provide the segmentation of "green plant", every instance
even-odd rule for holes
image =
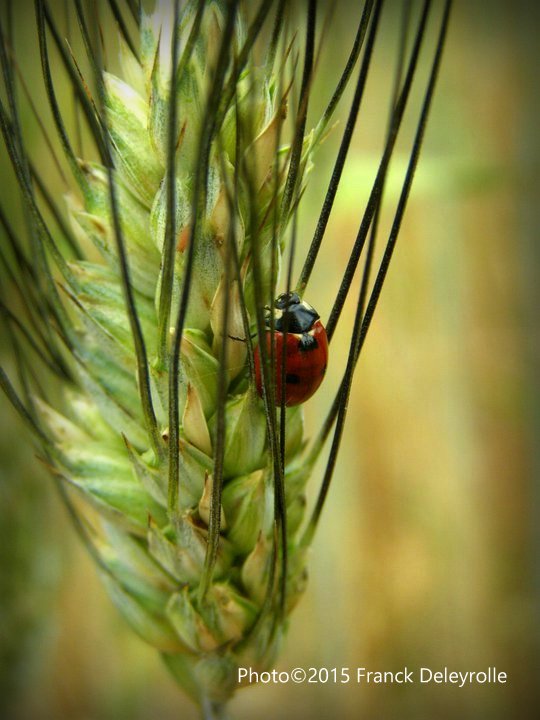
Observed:
[[[422,4],[408,54],[405,41],[412,14],[406,11],[385,149],[326,331],[331,340],[363,251],[365,260],[344,378],[318,436],[306,446],[301,407],[287,408],[285,394],[277,398],[275,374],[285,373],[284,358],[266,350],[265,308],[272,308],[281,272],[283,291],[291,291],[297,214],[315,149],[323,138],[359,58],[359,74],[349,116],[315,235],[295,290],[303,295],[320,248],[360,107],[380,21],[383,2],[365,2],[353,48],[324,113],[309,132],[307,121],[317,57],[317,2],[307,2],[302,69],[298,68],[297,22],[304,23],[303,7],[264,0],[254,9],[237,1],[162,2],[148,15],[136,3],[74,4],[88,69],[63,40],[55,7],[36,0],[36,25],[45,89],[62,151],[74,179],[65,214],[48,191],[44,172],[28,155],[20,119],[19,91],[22,86],[10,18],[2,32],[1,60],[5,93],[0,112],[5,147],[19,184],[27,217],[27,228],[14,229],[3,208],[0,217],[7,242],[0,257],[9,288],[1,305],[17,360],[18,391],[3,370],[0,378],[5,394],[29,425],[81,536],[98,565],[112,599],[137,633],[160,651],[179,684],[208,714],[219,713],[238,685],[238,667],[271,668],[290,614],[305,587],[307,552],[324,505],[340,443],[354,370],[373,315],[400,227],[418,156],[442,51],[450,4],[446,3],[408,167],[390,234],[374,281],[371,277],[378,217],[385,179],[414,79],[431,3]],[[50,42],[56,44],[76,98],[76,134],[84,118],[88,131],[77,152],[51,72]],[[333,428],[329,459],[315,507],[306,522],[304,487]],[[123,77],[106,70],[108,57],[101,18],[107,6],[118,24]],[[31,353],[35,351],[59,387],[53,398],[44,390]],[[254,388],[254,345],[261,349],[262,399]],[[275,316],[269,312],[270,333],[275,331]]]

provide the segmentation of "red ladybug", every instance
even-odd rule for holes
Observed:
[[[275,385],[276,389],[276,403],[281,404],[281,366],[284,341],[286,345],[285,386],[285,403],[288,407],[303,403],[313,395],[321,384],[326,370],[328,357],[328,341],[326,331],[313,307],[301,300],[296,293],[285,293],[278,296],[274,304],[275,310],[275,326],[274,341],[276,365]],[[261,368],[259,346],[255,351],[255,362],[256,382],[258,393],[262,396]],[[268,354],[271,347],[271,333],[269,331],[266,337]],[[270,314],[266,319],[266,326],[270,327]]]

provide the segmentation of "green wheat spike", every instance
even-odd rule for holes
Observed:
[[[141,15],[136,57],[122,40],[120,76],[102,69],[103,49],[87,44],[97,74],[92,104],[101,124],[105,162],[77,157],[74,188],[65,197],[70,230],[86,256],[60,265],[60,301],[65,320],[60,332],[69,340],[68,363],[74,379],[56,404],[35,399],[32,421],[46,438],[46,458],[53,472],[63,481],[112,599],[133,629],[162,653],[179,683],[198,702],[225,703],[237,684],[237,666],[247,662],[258,669],[270,668],[279,646],[288,613],[304,586],[305,565],[295,546],[304,504],[299,503],[307,475],[287,499],[291,514],[285,549],[276,530],[275,486],[277,470],[269,446],[268,410],[255,390],[248,358],[256,322],[257,291],[269,303],[276,292],[277,269],[285,242],[286,220],[276,225],[274,208],[280,207],[286,184],[302,185],[313,147],[308,135],[301,142],[302,163],[293,178],[284,126],[288,103],[283,91],[293,72],[285,61],[256,63],[252,55],[258,17],[244,18],[234,3],[182,4],[175,24],[174,3],[160,2],[153,13]],[[284,481],[303,447],[301,409],[287,409]],[[183,318],[175,389],[178,406],[177,447],[172,447],[170,400],[175,321]],[[36,3],[46,79],[48,75],[48,7]],[[83,8],[80,12],[81,27],[91,36],[91,24]],[[183,288],[189,280],[189,301],[182,309]],[[171,457],[179,474],[171,481]],[[258,256],[258,275],[253,268],[253,254]],[[219,430],[220,407],[225,430]],[[280,585],[287,595],[279,600]]]

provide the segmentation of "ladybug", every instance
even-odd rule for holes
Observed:
[[[286,347],[285,374],[285,405],[289,407],[301,404],[311,397],[321,384],[326,370],[328,357],[328,341],[326,331],[316,310],[301,299],[295,292],[280,294],[274,303],[275,311],[275,323],[274,342],[276,365],[276,404],[281,402],[281,368],[284,342]],[[259,395],[262,396],[261,365],[259,347],[255,351],[255,364],[256,384]],[[266,338],[268,353],[271,347],[271,333],[267,332]],[[270,327],[271,314],[267,313],[266,326]]]

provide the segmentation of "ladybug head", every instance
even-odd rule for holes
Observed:
[[[320,316],[309,304],[301,300],[297,293],[292,292],[290,293],[283,293],[278,296],[274,303],[275,311],[275,329],[279,332],[284,332],[301,334],[309,332]],[[270,314],[268,314],[266,320],[267,327],[270,327]]]
[[[283,293],[279,295],[276,299],[274,303],[274,307],[279,310],[286,310],[291,308],[301,303],[300,299],[297,293],[293,292],[288,293]]]

